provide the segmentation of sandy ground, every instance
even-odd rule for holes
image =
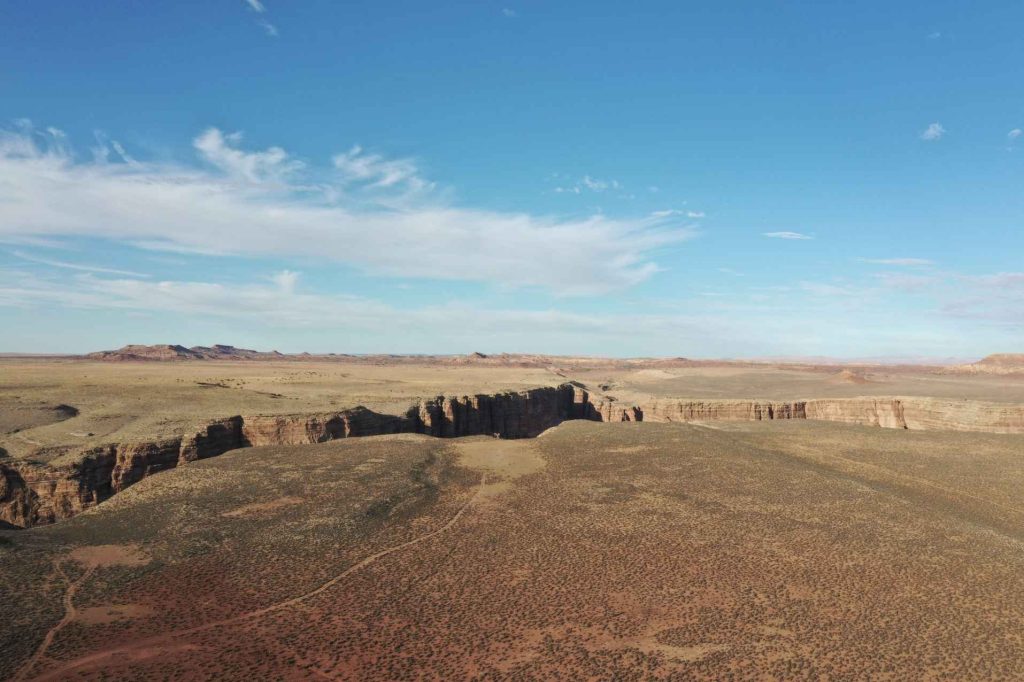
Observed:
[[[1024,572],[1023,436],[900,431],[810,422],[732,423],[713,430],[696,425],[568,422],[532,440],[440,439],[409,435],[240,450],[148,478],[91,511],[60,524],[0,535],[0,674],[28,679],[158,678],[391,680],[420,678],[615,679],[1019,679],[1024,673]]]
[[[241,414],[304,414],[335,411],[362,405],[378,412],[400,414],[416,401],[441,395],[469,395],[556,385],[572,379],[595,393],[608,394],[625,403],[642,403],[654,398],[753,398],[785,400],[872,395],[929,396],[1024,403],[1024,376],[944,375],[925,370],[874,368],[851,371],[838,368],[794,369],[767,367],[627,368],[478,366],[403,362],[395,365],[334,362],[101,362],[76,360],[0,358],[0,448],[11,457],[47,462],[97,445],[188,433],[215,419]]]
[[[575,372],[572,377],[594,387],[606,386],[606,391],[625,401],[641,402],[649,398],[756,398],[774,400],[790,400],[820,398],[841,398],[878,395],[969,399],[986,401],[1024,403],[1024,376],[951,375],[902,368],[897,371],[881,367],[853,371],[836,368],[811,370],[800,370],[770,367],[701,367],[627,371],[599,369],[588,369]]]
[[[399,414],[420,399],[438,396],[501,392],[562,384],[564,379],[544,369],[420,365],[382,366],[328,362],[242,362],[118,363],[60,360],[0,360],[0,446],[12,457],[26,457],[45,462],[62,455],[62,449],[75,450],[112,442],[120,442],[192,432],[209,421],[234,415],[316,413],[341,410],[361,405],[382,413]],[[74,406],[79,415],[70,418],[53,410],[58,405]]]

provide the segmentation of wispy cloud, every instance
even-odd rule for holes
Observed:
[[[261,16],[257,19],[256,23],[263,28],[267,35],[273,37],[277,37],[279,33],[277,27]],[[244,0],[250,9],[260,15],[266,14],[267,10],[266,6],[259,0]]]
[[[260,257],[298,257],[337,262],[377,275],[473,281],[504,287],[537,287],[562,295],[597,294],[639,284],[660,270],[652,255],[656,250],[692,237],[695,233],[667,217],[611,218],[600,215],[568,219],[520,213],[490,211],[452,205],[429,192],[395,204],[392,193],[407,197],[410,187],[428,187],[411,161],[365,154],[358,147],[336,157],[333,169],[314,168],[277,147],[249,152],[241,148],[241,137],[210,129],[196,137],[195,150],[208,167],[140,161],[133,164],[77,160],[62,138],[46,131],[20,129],[0,132],[0,239],[51,239],[86,237],[116,240],[155,250]]]
[[[269,283],[219,283],[204,281],[152,281],[102,278],[91,275],[78,275],[70,287],[43,280],[14,281],[0,268],[0,306],[36,307],[43,303],[82,309],[177,313],[185,316],[240,321],[261,328],[316,329],[341,329],[361,334],[378,334],[390,339],[389,343],[426,333],[448,339],[468,338],[502,344],[515,337],[570,340],[578,348],[580,335],[625,340],[639,333],[679,342],[697,338],[739,338],[743,336],[725,320],[691,315],[628,314],[590,315],[547,309],[531,310],[470,307],[464,304],[442,302],[415,308],[398,308],[381,300],[347,295],[322,294],[300,290],[292,273],[276,273]]]
[[[893,289],[916,292],[925,290],[933,287],[942,281],[940,277],[933,276],[902,273],[893,273],[881,273],[874,275],[875,279],[882,283],[888,289]]]
[[[287,270],[283,270],[272,275],[271,279],[279,288],[282,292],[290,293],[294,293],[299,277],[300,273]]]
[[[1007,135],[1008,139],[1012,141],[1017,139],[1021,137],[1024,132],[1019,128],[1015,128],[1010,131]]]
[[[768,232],[762,233],[762,236],[770,238],[790,240],[809,240],[813,239],[813,236],[793,231],[777,231],[773,232]]]
[[[936,122],[928,125],[926,129],[920,134],[920,139],[927,141],[936,141],[942,138],[947,132],[947,131],[940,123]]]
[[[216,128],[209,128],[193,140],[193,145],[205,160],[232,176],[252,183],[273,182],[285,182],[287,178],[302,169],[304,165],[301,161],[290,159],[287,153],[279,147],[271,147],[264,151],[247,152],[237,148],[242,139],[242,134],[237,132],[226,135]]]
[[[91,272],[96,273],[113,274],[134,277],[147,278],[148,274],[132,271],[95,266],[41,258],[19,251],[12,251],[11,255],[25,261],[62,269]]]
[[[410,159],[388,159],[378,154],[367,154],[360,145],[356,145],[347,152],[333,156],[333,165],[340,173],[345,182],[364,183],[373,188],[387,188],[404,187],[413,192],[419,192],[433,188],[433,184],[423,179],[415,162]]]
[[[927,35],[927,38],[931,40],[937,40],[941,38],[943,34],[939,31],[933,31]]]
[[[503,16],[510,18],[514,18],[518,17],[518,13],[516,10],[509,8],[503,8],[502,11]]]
[[[919,258],[878,258],[874,259],[866,258],[860,258],[859,261],[874,264],[893,266],[908,266],[910,267],[935,265],[932,260]]]
[[[800,289],[809,294],[822,297],[863,297],[864,289],[850,285],[841,285],[826,283],[804,281],[800,283]]]
[[[694,219],[701,219],[706,217],[705,213],[701,211],[688,211],[687,214],[688,217]]]
[[[958,284],[955,295],[947,298],[943,305],[943,312],[950,316],[984,321],[1000,326],[1017,330],[1024,329],[1024,272],[1003,272],[987,275],[962,275],[957,278]]]
[[[586,191],[599,193],[609,190],[618,190],[623,188],[622,184],[618,181],[613,179],[609,180],[599,179],[586,175],[581,179],[573,184],[565,186],[558,186],[553,190],[557,193],[565,193],[580,194]]]

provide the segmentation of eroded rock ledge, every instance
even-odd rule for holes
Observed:
[[[149,475],[199,459],[216,456],[233,449],[256,446],[310,444],[341,438],[399,433],[420,433],[440,437],[488,435],[504,438],[530,438],[566,420],[687,422],[692,421],[811,419],[901,429],[937,429],[1007,433],[1024,433],[1024,406],[922,398],[864,398],[794,401],[704,400],[655,400],[639,405],[627,405],[608,396],[596,396],[575,384],[517,392],[457,397],[442,396],[413,405],[404,415],[385,415],[363,408],[319,414],[235,416],[211,422],[196,433],[148,441],[110,444],[86,450],[74,464],[61,467],[37,465],[15,460],[0,461],[0,521],[24,527],[66,519],[95,505]]]
[[[37,465],[16,460],[0,460],[0,520],[22,527],[50,523],[76,515],[154,473],[236,449],[255,446],[311,444],[341,438],[402,433],[420,433],[440,437],[488,435],[504,438],[530,438],[574,416],[575,388],[567,385],[488,395],[453,397],[442,396],[413,405],[404,415],[380,414],[362,407],[322,414],[235,416],[212,422],[196,433],[146,441],[108,444],[83,451],[74,464],[60,467]]]

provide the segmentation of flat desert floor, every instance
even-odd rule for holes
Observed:
[[[1018,504],[1024,485],[1024,436],[901,431],[811,422],[778,422],[701,425],[570,421],[532,440],[502,441],[482,437],[442,440],[416,435],[383,436],[304,446],[242,449],[152,476],[86,513],[58,524],[0,534],[0,675],[20,679],[892,679],[1018,679],[1024,675],[1024,509]]]
[[[595,394],[609,395],[624,404],[665,398],[792,400],[865,396],[914,396],[1024,403],[1024,376],[950,375],[904,368],[878,367],[852,372],[834,368],[803,369],[749,366],[643,368],[575,366],[568,362],[526,366],[485,364],[439,365],[435,363],[367,364],[321,361],[298,361],[113,362],[0,358],[0,454],[54,465],[73,461],[80,451],[101,444],[184,434],[214,420],[240,414],[303,414],[344,410],[361,405],[384,414],[399,414],[419,400],[443,394],[453,396],[515,391],[576,381]]]
[[[364,365],[333,362],[125,362],[0,360],[0,446],[12,457],[48,462],[98,444],[183,434],[213,420],[240,414],[297,414],[336,411],[362,406],[387,414],[399,414],[420,399],[441,395],[483,394],[558,385],[565,379],[543,368],[448,367],[433,365]],[[74,416],[60,408],[73,407]]]

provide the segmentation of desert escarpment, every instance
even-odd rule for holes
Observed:
[[[401,415],[383,414],[361,407],[335,412],[312,414],[238,416],[215,420],[194,433],[144,441],[109,444],[87,449],[71,465],[49,466],[11,459],[0,459],[0,520],[22,527],[57,521],[84,511],[153,473],[242,447],[309,444],[344,438],[402,433],[419,433],[445,438],[475,435],[489,435],[502,438],[530,438],[566,420],[680,422],[721,421],[815,420],[896,429],[1024,433],[1024,405],[912,397],[866,397],[788,401],[652,399],[635,404],[606,395],[593,394],[577,383],[567,383],[560,386],[494,394],[455,397],[443,396],[418,402]]]
[[[670,399],[654,400],[626,408],[604,398],[592,403],[592,413],[600,416],[601,421],[630,421],[639,419],[654,422],[735,421],[754,421],[804,419],[897,429],[1003,433],[1024,433],[1024,406],[1015,404],[914,397],[860,397],[790,401],[723,400],[684,400]]]
[[[966,374],[1015,375],[1024,375],[1024,353],[1003,353],[990,355],[974,363],[953,366],[945,369],[947,373]]]
[[[420,433],[441,437],[488,435],[504,438],[535,437],[545,430],[577,415],[572,385],[498,394],[452,397],[441,396],[415,404],[403,415],[379,414],[363,407],[323,414],[235,416],[211,422],[196,433],[144,441],[109,444],[87,449],[71,465],[47,466],[12,459],[0,460],[0,520],[22,527],[50,523],[76,515],[147,476],[200,459],[216,456],[237,448],[267,445],[296,445],[317,443],[342,438],[400,433]]]

